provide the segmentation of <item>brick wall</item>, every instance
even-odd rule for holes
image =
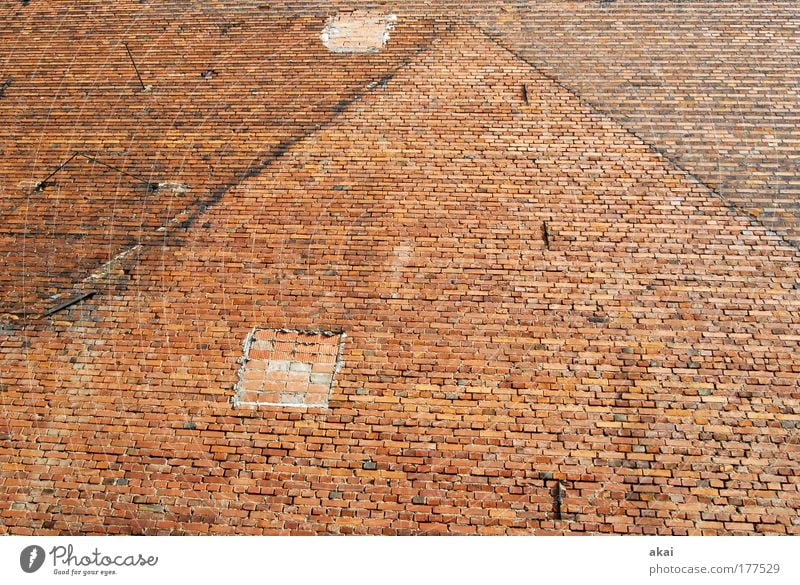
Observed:
[[[797,244],[800,143],[797,133],[798,10],[796,2],[496,2],[492,3],[410,2],[271,2],[204,3],[202,8],[171,2],[60,3],[8,3],[0,51],[0,111],[8,123],[1,128],[0,209],[8,219],[1,235],[0,253],[9,267],[2,277],[4,327],[41,312],[84,288],[84,279],[146,239],[160,237],[159,228],[189,220],[232,185],[260,169],[292,142],[326,120],[370,83],[377,82],[427,44],[433,29],[455,21],[475,24],[579,96],[595,110],[606,113],[764,225]],[[386,50],[354,63],[326,52],[317,40],[327,17],[358,6],[399,14],[399,29]],[[101,165],[68,165],[41,194],[30,191],[78,149],[143,179],[135,183]],[[145,190],[147,182],[186,184],[190,190],[151,198]],[[127,43],[150,90],[143,92],[123,45]],[[112,229],[91,231],[93,225],[110,225]],[[137,219],[142,230],[127,225]]]
[[[428,48],[337,113],[334,121],[296,141],[256,175],[232,187],[190,225],[171,229],[158,245],[145,245],[138,261],[116,288],[2,338],[3,444],[1,452],[2,532],[188,534],[551,534],[556,533],[707,534],[798,533],[799,264],[796,249],[751,217],[736,210],[633,133],[465,23],[438,32]],[[327,408],[231,408],[245,338],[254,329],[344,330],[348,338]]]
[[[15,2],[4,7],[8,24],[0,33],[0,79],[10,80],[0,99],[0,211],[4,219],[0,234],[0,256],[7,267],[0,276],[0,314],[6,327],[40,314],[83,287],[90,275],[139,244],[157,243],[172,226],[188,223],[241,179],[255,175],[300,137],[328,121],[371,83],[378,82],[425,45],[432,32],[432,22],[407,19],[398,29],[402,34],[384,51],[353,60],[329,53],[318,39],[324,22],[318,17],[297,17],[287,25],[286,14],[253,9],[250,18],[184,3],[94,2],[73,3],[39,2],[25,6]],[[90,154],[96,161],[79,155],[49,179],[43,189],[34,189],[77,152]],[[129,48],[147,90],[143,90],[124,45]]]

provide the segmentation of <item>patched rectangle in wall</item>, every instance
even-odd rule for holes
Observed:
[[[323,43],[328,50],[335,53],[373,53],[382,50],[388,42],[390,33],[397,20],[396,15],[367,11],[357,11],[344,13],[328,19],[320,37]]]
[[[340,332],[322,331],[300,331],[284,329],[263,329],[255,328],[246,338],[234,396],[232,400],[234,407],[247,406],[327,407],[334,378],[340,367],[345,334]]]

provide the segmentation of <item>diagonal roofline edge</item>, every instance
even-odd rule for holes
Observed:
[[[741,218],[746,220],[752,225],[765,229],[767,233],[779,239],[784,244],[795,251],[800,262],[800,242],[793,242],[787,235],[769,226],[721,193],[679,163],[677,159],[645,139],[616,116],[603,109],[599,105],[584,98],[580,92],[546,71],[541,67],[507,45],[499,38],[477,24],[471,24],[494,44],[534,70],[538,74],[547,79],[574,97],[583,107],[600,116],[612,121],[641,144],[645,146],[650,152],[677,170],[689,179],[705,188],[711,195],[720,200],[729,209],[737,213]]]
[[[83,292],[86,284],[97,285],[95,275],[127,258],[130,263],[129,268],[135,266],[142,258],[148,244],[165,241],[177,233],[190,230],[231,191],[258,177],[291,150],[296,145],[328,128],[336,126],[340,118],[348,112],[353,105],[385,86],[385,82],[395,77],[400,72],[416,62],[417,57],[430,51],[445,35],[453,30],[455,23],[447,22],[440,28],[434,27],[430,32],[427,43],[423,44],[380,78],[371,81],[342,101],[329,118],[318,122],[298,134],[282,140],[265,154],[257,164],[252,165],[234,181],[214,188],[208,195],[199,200],[191,207],[151,234],[146,234],[139,240],[122,250],[107,262],[96,267],[88,276],[73,281],[72,287],[61,296],[67,298]],[[46,315],[26,310],[19,314],[21,318],[14,328],[24,329],[31,324],[43,321]],[[101,289],[95,292],[102,294]]]
[[[191,211],[183,214],[179,221],[166,226],[164,230],[148,238],[150,242],[165,241],[172,236],[179,245],[183,241],[175,234],[183,230],[189,231],[231,191],[248,184],[249,180],[257,178],[299,144],[338,124],[351,108],[368,96],[377,94],[376,89],[382,88],[384,80],[392,79],[405,69],[417,63],[419,57],[433,50],[453,35],[458,35],[460,31],[475,31],[483,39],[512,57],[520,63],[573,97],[587,111],[611,122],[657,158],[664,166],[672,168],[689,180],[703,187],[709,195],[718,200],[739,218],[763,230],[795,254],[796,260],[800,262],[800,247],[737,206],[628,127],[614,116],[600,109],[594,104],[585,100],[579,93],[510,48],[476,24],[448,21],[443,27],[432,31],[429,42],[419,48],[379,80],[370,82],[361,89],[347,98],[329,119],[315,124],[302,133],[284,140],[271,150],[263,160],[241,175],[237,181],[219,187],[213,191],[210,196],[197,203]],[[140,248],[145,241],[126,248],[110,262],[129,256],[134,249]],[[81,280],[74,283],[71,293],[84,292],[80,287],[87,280]],[[146,252],[142,249],[142,253],[136,254],[134,262],[138,263]],[[28,322],[38,321],[40,317],[30,314]]]

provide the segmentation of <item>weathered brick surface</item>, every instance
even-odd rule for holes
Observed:
[[[45,298],[70,296],[69,287],[152,232],[151,224],[187,220],[245,174],[253,173],[369,83],[379,79],[425,43],[431,22],[472,21],[596,108],[616,119],[748,214],[797,243],[800,140],[797,131],[800,19],[797,2],[635,1],[436,3],[408,0],[401,2],[270,2],[208,3],[201,8],[172,3],[100,2],[8,4],[0,52],[0,113],[13,122],[3,127],[2,208],[27,230],[4,227],[1,251],[11,267],[3,277],[4,309],[13,321],[50,305]],[[317,41],[325,21],[341,10],[355,7],[398,13],[401,28],[386,50],[353,67],[325,52]],[[95,164],[92,173],[69,167],[49,197],[31,197],[30,189],[78,148],[89,151],[150,181],[171,181],[183,176],[192,189],[187,196],[152,198],[117,184],[120,177]],[[70,238],[69,225],[81,230],[110,221],[105,211],[113,211],[109,233]],[[129,44],[152,91],[143,93],[121,43]],[[49,210],[67,225],[62,233],[36,219]],[[147,230],[130,230],[119,217],[139,213]],[[64,203],[88,198],[94,203],[63,209]],[[16,270],[19,253],[31,271]],[[70,191],[82,179],[90,186]],[[23,252],[12,244],[24,240]]]
[[[114,287],[45,321],[36,320],[1,337],[0,531],[7,533],[278,534],[334,533],[407,534],[619,533],[624,534],[798,534],[800,389],[800,257],[794,247],[754,219],[739,212],[611,117],[607,117],[467,24],[456,24],[431,41],[390,79],[374,84],[327,123],[294,142],[259,173],[231,187],[189,225],[169,228],[159,241],[147,240]],[[326,408],[231,408],[245,338],[253,329],[345,330],[344,362]]]
[[[0,315],[16,323],[71,296],[93,272],[137,244],[162,238],[164,228],[191,221],[233,184],[258,173],[300,137],[326,122],[373,83],[379,82],[428,42],[432,23],[408,18],[398,29],[399,38],[383,51],[354,60],[330,53],[318,39],[323,26],[319,18],[295,17],[288,25],[285,13],[260,10],[250,4],[248,17],[186,3],[92,2],[73,3],[39,2],[25,6],[15,1],[2,7],[0,38],[0,79],[10,80],[0,99],[0,214],[0,257],[7,268],[0,275]],[[41,192],[33,189],[76,152],[88,153],[100,163],[77,157],[49,179]],[[124,45],[128,46],[149,89],[143,92]],[[154,193],[147,183],[168,185]]]

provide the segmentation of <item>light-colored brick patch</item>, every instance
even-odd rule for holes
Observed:
[[[372,12],[357,11],[353,13],[339,15],[328,20],[321,34],[321,39],[326,48],[331,52],[344,53],[372,53],[380,51],[389,40],[389,33],[397,19],[395,15],[389,15]]]
[[[235,395],[233,401],[234,406],[249,406],[270,405],[304,407],[327,407],[330,392],[335,374],[341,365],[341,351],[345,334],[332,332],[255,329],[247,336]]]

